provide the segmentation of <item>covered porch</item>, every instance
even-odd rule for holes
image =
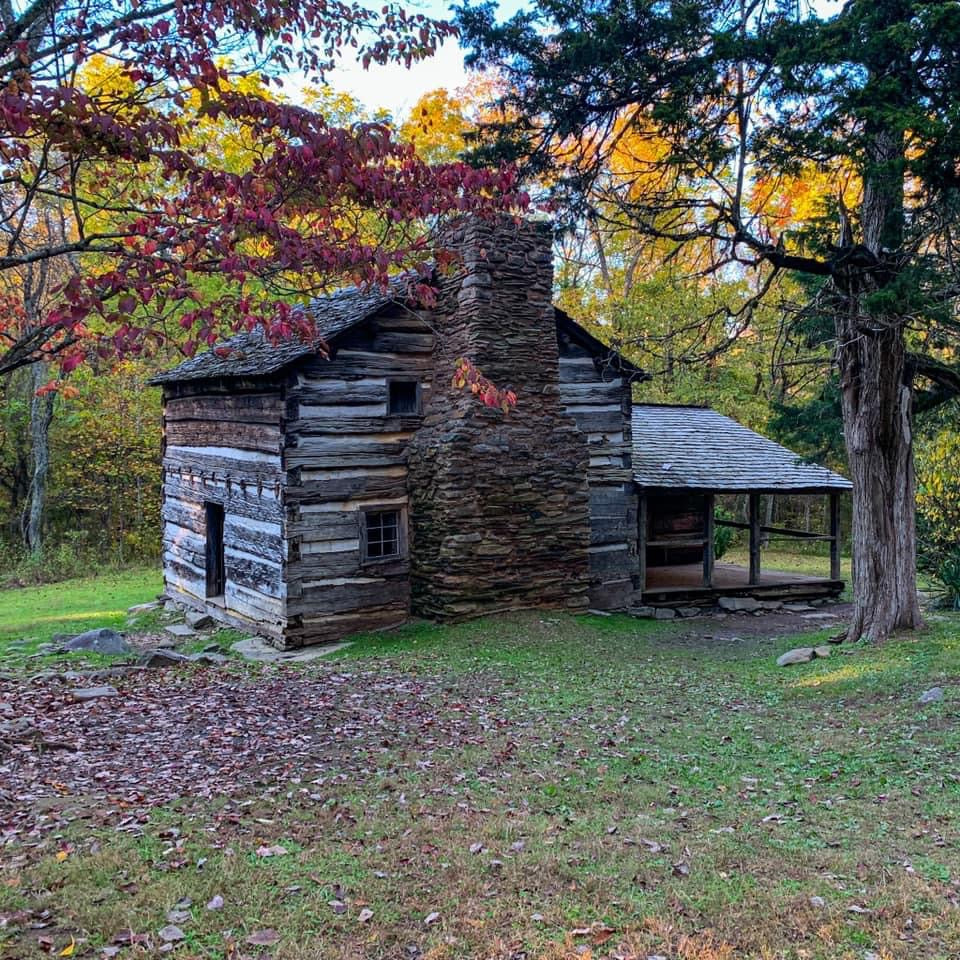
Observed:
[[[695,602],[711,601],[723,596],[747,596],[777,600],[837,597],[845,587],[841,575],[840,495],[851,488],[848,480],[821,466],[802,461],[798,455],[708,408],[652,405],[636,405],[633,420],[634,473],[638,496],[639,589],[644,603]],[[825,501],[822,529],[801,529],[764,522],[761,512],[761,496],[797,495]],[[824,556],[824,575],[810,575],[763,566],[763,543],[827,543],[829,560]],[[746,533],[747,562],[743,565],[715,560],[718,529]],[[745,520],[716,515],[717,497],[736,493],[746,504]]]

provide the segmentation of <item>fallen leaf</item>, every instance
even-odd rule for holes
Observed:
[[[191,913],[187,910],[172,909],[166,914],[166,918],[170,924],[177,924],[189,921],[191,918]]]
[[[259,931],[255,931],[245,938],[247,943],[258,946],[271,946],[280,941],[280,934],[275,930],[271,928],[267,928]]]
[[[280,845],[274,845],[270,846],[261,846],[256,849],[256,855],[264,858],[284,855],[288,853],[287,849]]]
[[[358,915],[358,922],[365,923],[372,919],[374,915],[373,911],[368,908],[364,908]]]
[[[55,856],[55,859],[59,862],[63,862],[68,858],[69,854],[67,851],[60,850]]]
[[[594,946],[600,946],[607,942],[616,932],[613,928],[601,924],[595,926],[591,936],[591,941]]]
[[[68,945],[59,952],[59,956],[64,957],[72,957],[75,951],[76,944],[75,939],[71,936],[71,943]]]
[[[434,911],[428,914],[424,920],[424,924],[428,926],[432,925],[439,921],[441,917],[441,913]]]
[[[222,909],[224,905],[224,898],[218,894],[212,897],[206,904],[206,909],[212,911]]]
[[[328,904],[336,915],[343,915],[347,910],[347,904],[340,900],[332,900],[328,902]]]

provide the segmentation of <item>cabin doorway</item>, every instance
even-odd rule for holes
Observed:
[[[206,574],[206,598],[222,597],[225,590],[224,531],[224,507],[220,504],[207,502],[204,506],[205,510],[206,548],[205,552]]]

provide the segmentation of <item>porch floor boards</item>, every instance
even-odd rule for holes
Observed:
[[[703,587],[703,567],[702,562],[671,566],[647,567],[643,596],[644,602],[708,601],[723,596],[751,596],[763,599],[809,599],[838,596],[844,587],[844,581],[776,570],[761,570],[758,584],[748,584],[749,572],[748,567],[726,563],[714,564],[712,587]]]

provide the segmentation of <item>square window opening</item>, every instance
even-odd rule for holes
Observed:
[[[420,415],[420,383],[415,380],[391,380],[389,384],[389,395],[388,412],[392,415]]]
[[[365,560],[380,560],[401,556],[401,514],[399,510],[369,511],[364,513]]]

